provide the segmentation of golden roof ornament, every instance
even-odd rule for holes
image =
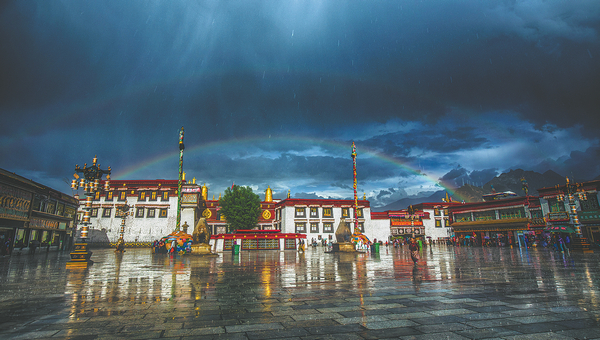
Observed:
[[[208,196],[208,187],[207,189],[205,182],[202,186],[201,190],[203,199],[206,201]],[[213,196],[213,201],[214,199],[214,194]]]
[[[272,202],[273,200],[272,195],[272,191],[269,185],[265,193],[265,202]]]

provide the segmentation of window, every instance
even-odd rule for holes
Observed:
[[[145,217],[150,218],[154,218],[155,216],[155,209],[153,208],[148,208],[147,212],[147,216]]]
[[[318,223],[310,223],[310,232],[313,233],[319,233],[319,230]]]
[[[438,208],[434,208],[434,215],[436,216],[440,216],[440,209]]]
[[[600,209],[599,205],[598,198],[595,193],[591,193],[588,195],[586,195],[586,200],[579,199],[581,200],[579,200],[582,212],[583,211],[593,211],[598,210]]]
[[[266,249],[275,250],[279,250],[279,239],[244,239],[241,245],[242,249],[249,250]]]
[[[319,216],[318,211],[318,207],[311,207],[310,210],[310,217],[313,218],[318,218]]]
[[[92,208],[90,214],[91,217],[98,217],[98,208]]]
[[[125,201],[126,199],[126,191],[121,191],[119,194],[119,201]]]
[[[96,191],[95,193],[94,200],[100,200],[100,191]]]
[[[513,219],[524,218],[525,216],[525,211],[523,207],[521,207],[517,208],[503,209],[499,210],[500,219]]]
[[[139,191],[138,195],[139,195],[138,197],[138,201],[145,201],[146,199],[146,192],[144,191]]]
[[[156,191],[152,191],[151,193],[150,200],[152,201],[156,201],[157,199],[157,193]]]
[[[285,246],[284,244],[285,249],[296,249],[296,240],[294,239],[285,239]]]
[[[157,217],[166,218],[167,216],[167,208],[161,208],[160,211],[160,215]]]
[[[349,208],[342,208],[342,217],[344,218],[348,218],[349,216]]]
[[[473,214],[475,221],[495,220],[496,219],[496,215],[495,211],[491,210],[489,211],[477,211],[473,213]]]
[[[449,211],[446,207],[445,209],[443,209],[444,216],[449,216]]]
[[[362,208],[358,208],[356,209],[357,217],[363,217],[363,210]]]
[[[332,208],[323,208],[323,217],[333,217],[332,210]]]
[[[441,220],[437,219],[435,221],[435,226],[436,228],[440,228],[442,227],[441,222]]]
[[[138,218],[143,218],[144,216],[144,209],[143,207],[139,207],[137,208],[136,209],[136,215],[134,215]]]
[[[550,212],[564,212],[565,210],[565,206],[563,201],[560,201],[556,198],[552,198],[548,200],[549,208]]]
[[[164,191],[162,192],[162,196],[161,200],[164,201],[168,201],[169,199],[169,193],[168,191]]]
[[[305,209],[304,207],[298,208],[300,207],[296,207],[295,210],[295,217],[302,218],[306,217],[305,213]]]
[[[106,197],[106,199],[104,200],[108,201],[112,201],[113,199],[113,193],[112,191],[108,191]]]
[[[463,222],[468,222],[472,221],[471,214],[472,213],[455,213],[454,216],[454,221],[458,223]]]
[[[306,233],[306,223],[295,223],[295,232],[298,233]]]
[[[103,217],[111,217],[111,208],[103,208],[102,218]]]
[[[447,217],[444,217],[444,225],[447,229],[448,228],[450,227],[449,220]]]
[[[333,233],[333,223],[326,222],[328,223],[323,223],[323,232],[326,233]]]

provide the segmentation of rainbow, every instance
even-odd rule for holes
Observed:
[[[185,165],[185,158],[189,159],[190,155],[208,153],[214,150],[223,148],[240,147],[240,145],[250,146],[265,143],[293,143],[308,146],[324,146],[341,150],[341,152],[347,152],[350,159],[350,147],[347,141],[328,140],[298,136],[280,137],[261,137],[253,136],[240,139],[233,139],[218,141],[196,145],[191,147],[186,147],[184,159],[184,167]],[[456,193],[454,189],[440,182],[431,176],[424,173],[402,162],[397,159],[368,148],[362,147],[359,144],[357,148],[359,159],[363,156],[374,158],[395,168],[399,168],[412,174],[423,178],[427,181],[442,187],[449,195],[454,196],[455,200],[465,200],[465,198]],[[134,178],[138,174],[159,164],[166,162],[177,164],[179,155],[179,151],[175,146],[172,151],[158,155],[134,166],[125,169],[121,172],[113,173],[113,179],[123,179]]]

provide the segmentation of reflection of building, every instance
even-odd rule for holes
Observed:
[[[560,228],[564,227],[565,231],[580,235],[593,243],[600,243],[600,211],[598,193],[600,186],[600,181],[598,180],[580,183],[570,183],[567,178],[567,182],[565,185],[539,189],[540,199],[543,215],[549,228]],[[584,238],[583,242],[587,242]]]
[[[484,239],[500,240],[498,242],[510,244],[514,243],[518,236],[529,233],[540,233],[545,227],[543,219],[541,215],[541,210],[538,197],[528,196],[526,197],[514,197],[482,202],[460,204],[449,207],[449,211],[452,218],[451,226],[455,234],[459,238],[476,238],[480,245]]]
[[[0,235],[4,236],[4,240],[11,239],[13,247],[20,248],[21,242],[26,246],[32,241],[37,241],[40,247],[47,247],[50,243],[50,249],[62,249],[70,244],[78,203],[75,198],[7,171],[0,169]],[[4,244],[5,240],[0,243]]]

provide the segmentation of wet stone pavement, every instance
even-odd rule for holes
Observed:
[[[45,253],[0,258],[0,339],[265,339],[274,338],[299,339],[600,339],[600,275],[598,254],[561,254],[549,249],[474,248],[435,246],[422,250],[422,260],[414,268],[407,249],[382,248],[379,254],[326,254],[321,247],[308,249],[303,255],[293,251],[243,251],[238,255],[221,253],[216,257],[153,255],[149,249],[129,249],[122,255],[110,249],[94,250],[94,265],[85,270],[67,270],[68,253]]]

